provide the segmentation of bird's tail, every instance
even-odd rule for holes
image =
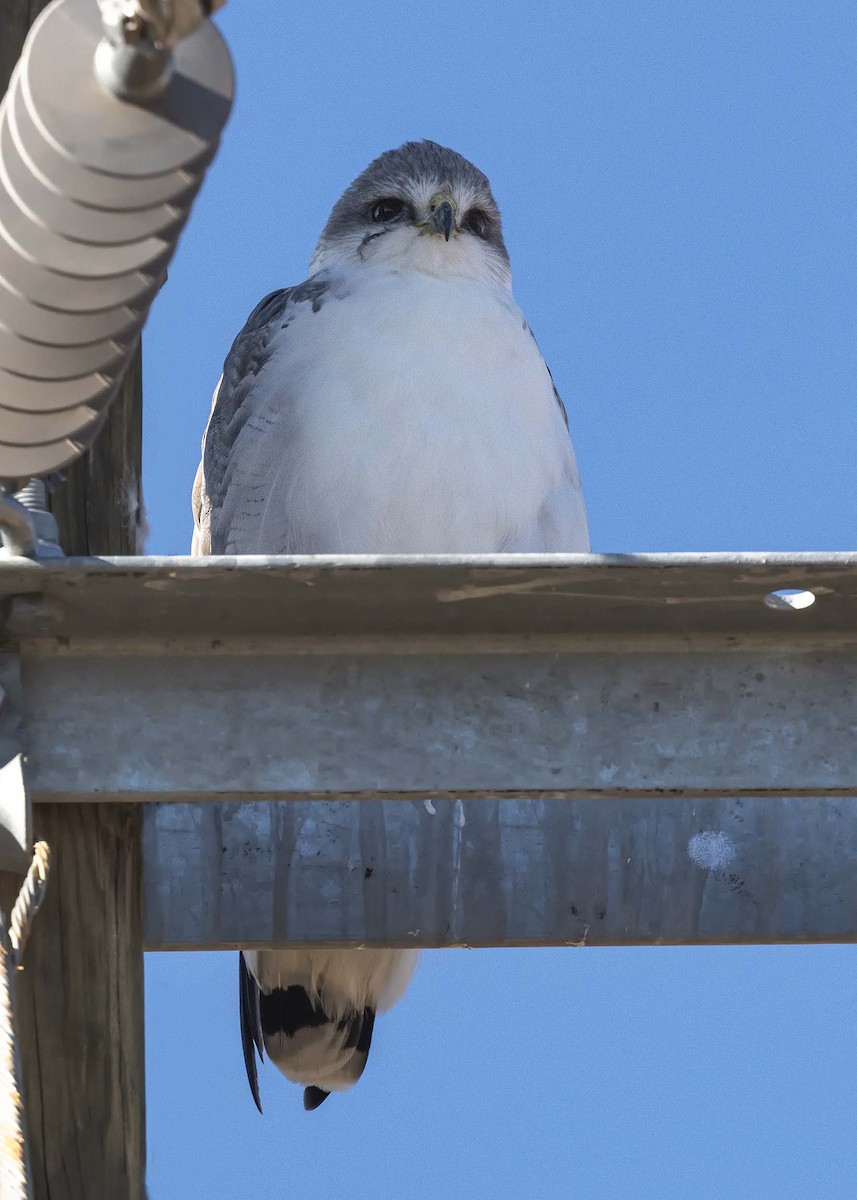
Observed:
[[[318,1107],[332,1091],[346,1090],[360,1078],[368,1058],[376,1012],[390,1007],[402,995],[417,962],[415,952],[384,950],[282,951],[246,952],[239,957],[242,1037],[249,1083],[255,1100],[260,1108],[254,1047],[261,1059],[263,1049],[287,1078],[305,1086],[304,1105],[308,1110]]]

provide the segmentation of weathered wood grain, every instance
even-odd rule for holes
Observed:
[[[0,92],[5,93],[13,70],[17,61],[28,30],[33,21],[40,11],[47,6],[48,0],[0,0]]]
[[[139,812],[129,806],[46,806],[35,809],[36,835],[52,845],[53,861],[48,891],[26,951],[24,971],[18,976],[17,1000],[19,1031],[24,1054],[26,1108],[35,1197],[39,1200],[143,1199],[145,1161],[143,1003],[143,963],[141,937]]]
[[[129,366],[120,389],[111,406],[105,426],[90,450],[67,469],[65,480],[56,485],[50,497],[50,506],[58,522],[60,543],[67,556],[116,554],[131,555],[142,551],[137,542],[137,524],[142,493],[141,478],[142,439],[142,351],[138,348]]]

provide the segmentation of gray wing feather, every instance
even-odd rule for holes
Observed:
[[[277,320],[288,304],[294,289],[280,289],[266,296],[256,307],[235,339],[224,363],[222,379],[206,433],[203,460],[207,490],[211,498],[223,492],[222,483],[229,467],[230,450],[247,417],[246,401],[256,377],[269,358],[268,348]]]
[[[226,553],[229,521],[220,520],[236,471],[246,471],[247,465],[235,451],[236,443],[246,427],[265,420],[251,402],[257,378],[270,359],[275,335],[290,324],[299,305],[310,303],[314,312],[318,312],[330,285],[325,278],[314,278],[292,288],[280,289],[269,294],[254,308],[227,355],[204,439],[202,460],[198,483],[197,526],[204,526],[200,540],[201,553]],[[260,483],[256,497],[250,480],[242,479],[244,503],[264,505],[266,497],[265,487]]]
[[[559,393],[549,367],[542,353],[542,359],[548,372],[553,390],[553,395],[562,415],[565,424],[567,429],[569,428],[568,415],[563,401]],[[541,355],[541,351],[534,333],[526,320],[522,323],[525,331],[529,332]]]
[[[260,1098],[255,1052],[258,1052],[260,1061],[264,1061],[263,1037],[260,1018],[259,987],[246,965],[243,954],[239,951],[239,1004],[242,1047],[246,1073],[252,1096],[260,1114],[262,1110]]]

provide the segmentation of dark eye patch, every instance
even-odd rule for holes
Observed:
[[[490,229],[490,218],[481,210],[476,208],[471,210],[465,215],[462,226],[465,230],[482,239],[486,239]]]
[[[395,219],[402,214],[404,207],[402,201],[392,197],[378,200],[370,207],[369,214],[372,221],[378,223],[384,223]]]

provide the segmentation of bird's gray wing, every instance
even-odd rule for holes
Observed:
[[[552,384],[554,397],[563,417],[566,428],[568,429],[569,425],[567,411],[564,403],[557,388],[548,364],[545,361],[545,365]]]
[[[567,429],[569,428],[568,416],[566,408],[557,388],[550,368],[544,358],[534,333],[526,320],[524,320],[524,329],[529,333],[537,347],[544,363],[550,379],[553,390],[553,395],[562,415]]]
[[[587,518],[575,453],[569,441],[570,460],[562,491],[543,504],[539,514],[539,534],[543,549],[547,552],[590,552]],[[539,351],[551,384],[555,401],[559,408],[567,431],[569,427],[568,414],[549,367],[542,354],[536,338],[528,323],[524,319],[524,328],[530,335]]]
[[[260,1061],[264,1061],[263,1037],[260,1016],[260,990],[256,981],[246,966],[243,953],[239,952],[239,1001],[242,1047],[247,1078],[254,1101],[260,1113],[262,1112],[259,1089],[255,1053],[258,1053]]]
[[[319,311],[330,285],[327,279],[318,276],[292,288],[279,289],[267,295],[254,309],[234,341],[224,363],[223,373],[214,394],[211,414],[203,440],[202,458],[195,481],[192,500],[195,524],[192,552],[197,555],[226,553],[231,524],[230,492],[238,473],[243,473],[240,488],[242,503],[259,506],[260,513],[265,501],[265,489],[261,482],[255,496],[252,478],[253,463],[234,451],[242,433],[260,423],[257,433],[264,438],[264,417],[253,403],[257,377],[271,358],[273,340],[280,331],[287,329],[300,305],[311,304],[313,313]]]

